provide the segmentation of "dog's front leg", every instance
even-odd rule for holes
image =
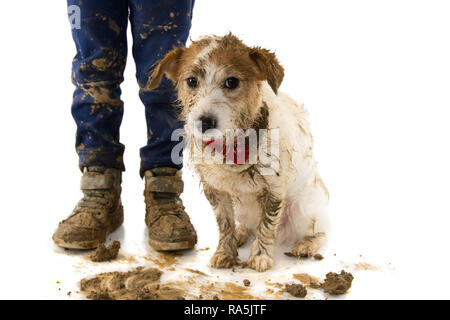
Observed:
[[[238,258],[237,243],[235,235],[235,224],[231,197],[226,192],[220,192],[217,190],[206,185],[204,188],[206,196],[212,206],[215,213],[219,229],[219,243],[216,251],[211,259],[211,266],[217,268],[230,268],[238,263]]]
[[[280,222],[283,202],[283,197],[267,190],[265,190],[257,199],[261,208],[260,216],[261,216],[259,224],[257,229],[255,242],[253,242],[250,256],[247,262],[248,267],[260,272],[270,269],[274,264],[274,249],[277,229]]]

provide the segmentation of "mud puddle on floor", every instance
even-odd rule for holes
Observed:
[[[248,288],[229,282],[221,282],[199,281],[198,277],[207,277],[208,275],[201,272],[194,272],[195,276],[192,276],[182,281],[172,281],[162,282],[160,277],[164,274],[161,270],[154,268],[149,268],[139,267],[133,270],[125,272],[112,272],[102,273],[89,278],[82,279],[80,285],[80,293],[89,299],[100,300],[182,300],[186,299],[205,300],[252,300],[261,298],[248,293]]]
[[[343,261],[337,259],[331,263],[315,260],[278,260],[278,269],[264,273],[258,273],[245,267],[245,265],[235,267],[236,270],[218,270],[210,268],[208,264],[210,254],[203,249],[199,249],[189,254],[152,252],[139,254],[119,254],[116,260],[104,263],[92,263],[87,256],[83,256],[84,263],[79,261],[73,265],[80,276],[78,279],[85,278],[74,287],[68,287],[67,291],[72,291],[72,298],[83,297],[90,299],[169,299],[209,300],[270,299],[292,299],[296,297],[306,299],[328,299],[333,294],[348,293],[351,285],[350,278],[343,278],[344,282],[335,277],[328,280],[327,291],[323,286],[327,274],[330,269],[352,271],[357,279],[358,272],[381,271],[381,267],[358,261],[351,263],[345,263],[348,267],[343,267]],[[301,284],[307,291],[306,298],[301,291],[296,292],[288,289],[297,288]],[[289,291],[294,292],[293,296]]]

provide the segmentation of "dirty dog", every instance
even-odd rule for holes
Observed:
[[[247,266],[261,272],[271,268],[274,264],[275,244],[288,243],[292,245],[291,253],[296,256],[312,257],[326,240],[328,227],[328,192],[317,170],[313,154],[313,142],[304,108],[284,94],[277,92],[284,76],[284,70],[273,53],[258,47],[248,47],[231,33],[223,37],[211,36],[192,42],[191,46],[174,48],[155,67],[146,89],[151,90],[157,87],[164,75],[176,84],[181,107],[181,114],[190,143],[191,154],[201,151],[212,159],[222,158],[222,162],[195,161],[194,165],[203,185],[204,192],[216,215],[220,233],[218,248],[211,259],[211,266],[218,268],[229,268],[238,263],[238,247],[246,242],[251,235],[255,236]],[[250,161],[247,131],[257,131],[257,138],[266,140],[265,148],[258,144],[255,161]],[[236,140],[225,139],[225,131],[242,129],[245,148],[237,151]],[[229,151],[206,152],[222,146]],[[272,161],[261,161],[262,152]],[[274,129],[278,130],[276,142],[271,133]],[[244,161],[236,162],[237,155]],[[271,151],[274,145],[279,152]]]

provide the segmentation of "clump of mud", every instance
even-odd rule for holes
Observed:
[[[119,252],[121,246],[119,241],[114,241],[107,247],[102,243],[99,244],[97,248],[90,256],[91,261],[96,262],[101,262],[108,261],[116,259]]]
[[[145,269],[141,267],[132,271],[124,272],[112,272],[99,274],[92,278],[82,279],[80,285],[81,289],[81,293],[89,299],[98,300],[182,300],[186,293],[183,289],[161,284],[159,280],[162,274],[160,270],[152,268]]]
[[[317,260],[322,260],[325,258],[320,254],[318,253],[314,255],[314,259]]]
[[[354,278],[353,275],[342,270],[340,274],[331,272],[327,274],[325,279],[321,286],[325,292],[330,294],[335,295],[345,294],[351,286],[352,282]]]
[[[303,298],[307,295],[307,291],[305,287],[301,284],[297,284],[293,283],[295,284],[286,284],[285,289],[288,293],[295,297],[302,298]]]
[[[245,287],[249,287],[251,283],[250,280],[246,279],[245,280],[244,278],[243,283]]]

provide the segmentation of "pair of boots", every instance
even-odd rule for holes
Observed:
[[[121,171],[116,169],[100,167],[90,167],[84,169],[81,181],[82,199],[78,202],[71,215],[60,223],[53,237],[54,242],[61,247],[73,249],[94,249],[101,243],[105,242],[107,236],[119,227],[123,222],[123,207],[121,201]],[[145,219],[149,234],[149,244],[157,251],[169,251],[191,249],[195,246],[197,239],[196,233],[184,208],[182,201],[179,197],[183,190],[183,182],[181,178],[181,172],[173,168],[156,168],[145,172],[145,189],[144,193],[146,206],[146,214]]]

